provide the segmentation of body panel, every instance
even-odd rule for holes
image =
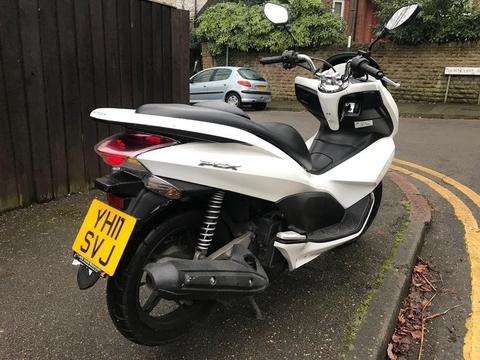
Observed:
[[[221,143],[199,142],[177,145],[144,153],[138,156],[138,160],[155,175],[167,177],[231,191],[275,202],[287,196],[302,192],[317,191],[329,193],[345,208],[349,207],[372,191],[384,176],[394,156],[394,143],[391,137],[383,138],[324,174],[316,175],[309,173],[285,153],[266,141],[246,131],[227,126],[198,121],[150,115],[136,114],[134,110],[114,109],[98,109],[92,112],[92,117],[109,121],[118,125],[126,125],[131,122],[204,133],[229,139],[238,143]],[[237,170],[200,166],[201,162],[206,162],[236,166]],[[251,145],[237,144],[240,142]]]
[[[340,99],[346,95],[371,91],[379,91],[384,105],[390,116],[393,123],[393,130],[392,137],[398,132],[399,115],[398,108],[391,94],[383,85],[381,81],[370,78],[370,80],[365,82],[356,80],[352,80],[349,86],[344,90],[334,93],[323,93],[318,90],[320,80],[312,79],[301,77],[295,77],[295,84],[303,86],[315,91],[318,95],[321,107],[330,129],[336,131],[340,129],[339,108]]]

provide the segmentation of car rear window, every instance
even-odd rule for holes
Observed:
[[[238,72],[242,77],[243,78],[247,80],[266,81],[257,71],[251,69],[247,69],[243,68],[245,69],[239,69]]]

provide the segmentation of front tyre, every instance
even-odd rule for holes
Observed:
[[[195,244],[202,219],[202,213],[198,211],[192,211],[179,215],[173,216],[149,232],[145,238],[138,241],[138,246],[123,257],[114,276],[109,278],[107,284],[107,303],[109,312],[114,324],[121,334],[130,340],[137,343],[151,346],[164,344],[174,340],[186,332],[194,321],[206,315],[214,303],[210,301],[168,301],[160,297],[146,286],[144,270],[145,265],[166,256],[193,259]]]

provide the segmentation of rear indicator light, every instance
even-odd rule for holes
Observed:
[[[146,188],[154,192],[164,196],[170,199],[179,199],[182,195],[182,191],[165,180],[161,178],[154,175],[150,175],[143,178],[143,182]]]
[[[246,87],[250,87],[248,88],[252,87],[252,85],[249,81],[243,80],[238,80],[237,83],[242,86]]]
[[[142,153],[176,144],[176,141],[170,138],[162,136],[138,132],[126,132],[116,134],[102,141],[96,145],[95,150],[102,158],[104,162],[111,166],[115,166],[136,165],[141,166],[135,158],[137,156]]]

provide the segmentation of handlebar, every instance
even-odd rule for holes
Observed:
[[[263,64],[271,64],[282,63],[283,61],[283,56],[273,56],[271,57],[264,57],[260,58],[260,63]]]
[[[307,63],[309,68],[305,68],[315,73],[317,69],[315,65],[310,57],[306,55],[300,54],[294,50],[285,50],[281,56],[265,57],[260,58],[260,63],[265,65],[270,64],[282,63],[285,69],[290,69],[294,67],[303,63]]]
[[[369,75],[378,80],[382,80],[382,81],[395,87],[400,87],[400,84],[393,81],[385,76],[384,72],[377,68],[370,65],[370,60],[362,55],[358,55],[352,59],[351,64],[352,69],[356,77],[361,77],[365,75]]]
[[[372,66],[368,64],[368,61],[364,61],[359,64],[358,69],[362,71],[362,72],[371,76],[378,80],[380,80],[385,76],[383,72],[383,71]]]
[[[370,57],[363,52],[359,52],[359,54],[352,59],[350,64],[353,76],[356,78],[361,78],[366,75],[372,76],[374,78],[396,87],[401,85],[386,77],[383,71],[375,67],[370,65]],[[302,63],[308,63],[309,68],[302,66],[316,74],[317,70],[311,58],[306,55],[300,54],[293,50],[285,50],[281,56],[264,57],[260,58],[260,63],[265,65],[268,64],[273,64],[282,63],[285,69],[290,69]]]

